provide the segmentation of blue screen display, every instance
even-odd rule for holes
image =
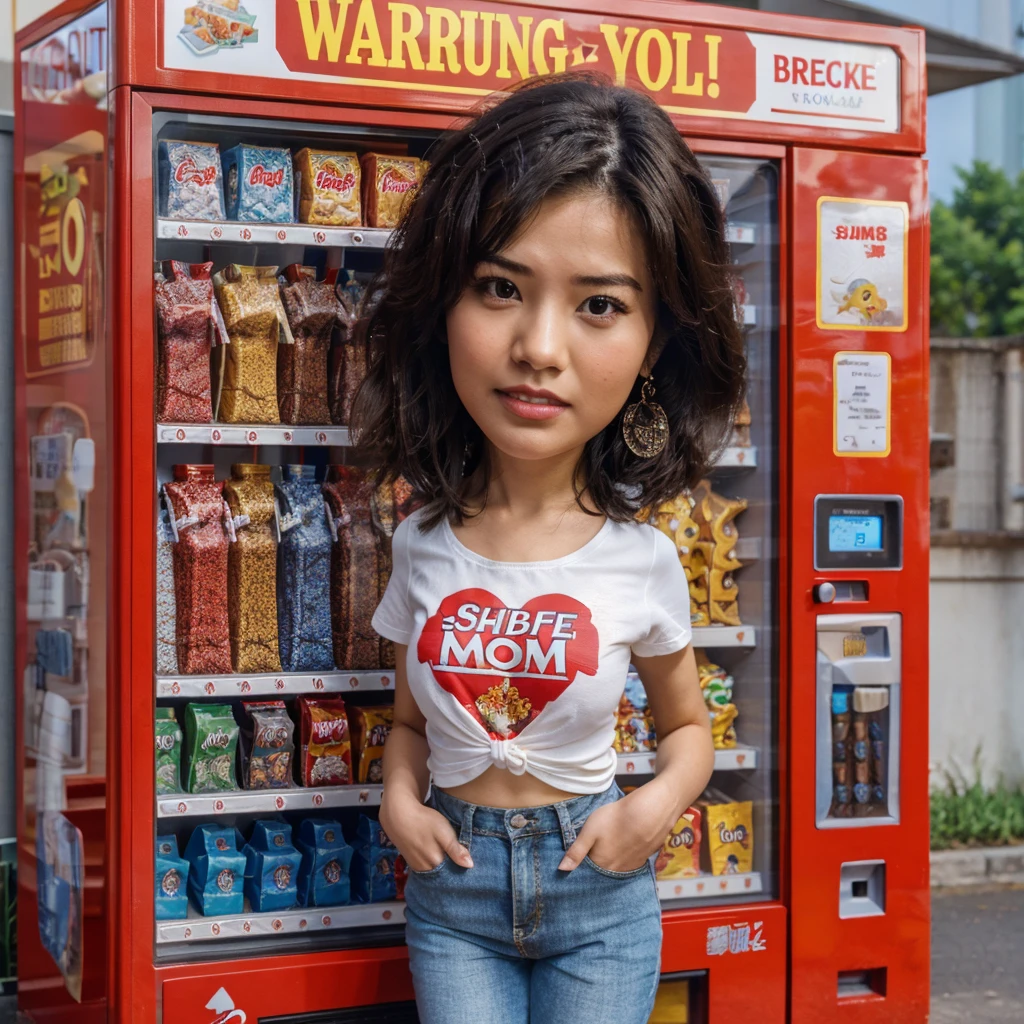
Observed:
[[[836,552],[883,551],[882,526],[882,516],[865,516],[831,515],[829,519],[829,551]]]

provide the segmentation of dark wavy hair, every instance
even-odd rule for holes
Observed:
[[[623,442],[621,414],[585,445],[578,476],[593,508],[614,520],[627,521],[641,508],[666,501],[700,480],[726,437],[743,393],[746,362],[732,285],[722,209],[714,186],[666,114],[650,98],[595,77],[569,74],[527,83],[438,140],[429,155],[432,164],[386,254],[383,271],[368,295],[369,372],[356,399],[352,424],[359,449],[380,469],[385,481],[404,476],[426,507],[425,528],[470,515],[468,481],[480,469],[488,482],[487,448],[483,434],[464,408],[453,383],[446,343],[446,313],[458,302],[481,259],[504,248],[545,198],[587,191],[604,192],[634,219],[647,248],[647,262],[657,291],[656,343],[662,346],[653,369],[657,400],[667,412],[671,438],[659,456],[642,460]],[[638,378],[628,401],[639,401],[642,379]]]

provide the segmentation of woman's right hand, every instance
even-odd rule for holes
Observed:
[[[450,822],[440,813],[406,794],[390,793],[381,800],[380,822],[385,832],[398,849],[412,871],[427,872],[439,867],[446,856],[463,868],[473,868],[473,862],[469,852],[460,842]]]

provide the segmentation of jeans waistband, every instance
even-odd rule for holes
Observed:
[[[614,783],[602,793],[584,795],[548,805],[509,809],[475,805],[454,797],[432,786],[430,803],[456,825],[460,842],[469,848],[472,835],[488,835],[512,839],[560,831],[566,849],[575,841],[577,833],[590,814],[600,806],[615,801],[622,793]]]

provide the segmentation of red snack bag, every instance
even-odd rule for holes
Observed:
[[[352,767],[349,728],[345,705],[341,698],[321,699],[302,697],[298,700],[301,741],[301,783],[305,786],[329,786],[350,784],[352,778]]]
[[[351,730],[354,756],[353,758],[356,781],[360,783],[379,783],[383,781],[382,761],[384,746],[393,724],[393,706],[381,706],[379,707],[354,707],[351,711]]]

